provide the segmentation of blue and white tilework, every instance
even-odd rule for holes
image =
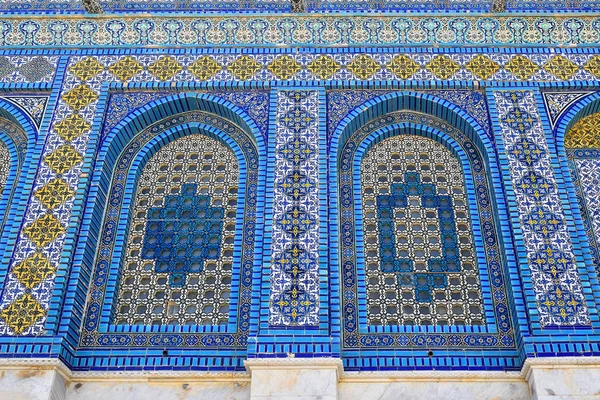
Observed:
[[[550,120],[551,125],[554,126],[561,115],[573,104],[583,97],[593,92],[585,91],[580,92],[572,91],[564,91],[562,92],[543,92],[544,101]]]
[[[504,150],[507,157],[520,220],[540,323],[543,327],[558,326],[589,325],[590,319],[583,292],[572,243],[560,198],[550,158],[549,150],[533,91],[495,91],[494,96],[496,104],[501,135],[504,142]]]
[[[29,116],[39,130],[47,105],[48,101],[48,96],[40,95],[32,96],[4,96],[0,98],[4,99],[14,104],[23,110]]]
[[[360,168],[365,260],[367,315],[369,325],[485,325],[480,282],[463,170],[459,160],[442,144],[429,138],[405,135],[388,138],[376,144],[363,157]]]
[[[273,197],[273,217],[271,283],[269,323],[273,326],[309,326],[319,324],[319,200],[318,196],[319,138],[319,92],[315,90],[279,90],[277,94],[275,145],[275,181]]]

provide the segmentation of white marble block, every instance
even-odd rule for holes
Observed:
[[[64,400],[66,397],[66,382],[63,376],[57,370],[36,368],[15,369],[4,369],[0,370],[0,399],[15,400]]]
[[[342,369],[341,359],[305,359],[287,358],[285,359],[255,359],[246,361],[246,367],[251,373],[251,400],[337,400],[338,382]]]
[[[600,400],[600,358],[594,357],[572,357],[567,358],[528,359],[524,368],[524,372],[529,385],[532,400]]]

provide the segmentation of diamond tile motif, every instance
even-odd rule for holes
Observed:
[[[521,55],[518,55],[513,58],[503,67],[510,72],[518,78],[522,80],[527,80],[532,76],[539,70],[539,66],[533,62],[528,58]]]
[[[69,68],[69,71],[82,81],[86,81],[91,79],[104,69],[104,66],[94,57],[88,57],[78,62]]]
[[[441,79],[449,79],[460,69],[460,65],[453,60],[449,57],[445,55],[441,55],[433,58],[426,66],[427,69]]]
[[[66,231],[66,228],[59,222],[57,218],[50,214],[47,214],[23,229],[23,231],[38,248],[42,248],[49,244]]]
[[[375,61],[372,57],[363,54],[355,57],[353,61],[347,65],[347,69],[351,71],[355,75],[361,79],[367,79],[376,73],[381,69],[381,65]]]
[[[521,180],[519,184],[515,188],[528,196],[529,196],[537,201],[539,201],[547,196],[551,191],[553,187],[545,178],[538,173],[532,170],[530,170]]]
[[[60,175],[68,171],[81,162],[82,162],[83,158],[72,146],[68,145],[62,145],[52,153],[43,158],[44,160],[52,170],[56,173]]]
[[[500,68],[499,64],[493,61],[489,57],[482,55],[477,55],[468,63],[465,66],[467,70],[480,79],[486,80],[493,76]]]
[[[5,77],[15,71],[15,67],[10,60],[6,57],[0,57],[0,77]]]
[[[535,91],[531,90],[494,91],[494,98],[506,153],[512,182],[515,188],[516,205],[523,230],[523,240],[527,258],[534,298],[537,304],[540,326],[574,326],[590,324],[590,316],[586,306],[581,277],[578,270],[567,222],[568,218],[560,200],[557,182],[553,169],[550,152],[538,108]]]
[[[263,66],[251,57],[246,55],[243,55],[239,57],[229,65],[227,66],[227,70],[237,78],[241,80],[248,80],[258,72]]]
[[[297,73],[301,70],[301,66],[298,62],[288,55],[285,55],[278,57],[272,62],[268,64],[267,69],[275,75],[282,80],[286,80],[291,78]]]
[[[77,86],[68,92],[62,95],[62,100],[70,107],[75,111],[79,111],[91,103],[98,99],[98,94],[88,86],[83,84]]]
[[[40,303],[29,293],[25,293],[14,302],[0,312],[0,317],[5,321],[7,325],[15,334],[19,335],[25,331],[41,318],[45,316],[46,312]]]
[[[576,123],[567,134],[565,137],[565,147],[573,149],[588,148],[600,148],[600,113],[594,113],[583,118]]]
[[[12,273],[19,281],[24,286],[28,289],[32,289],[47,279],[50,275],[54,274],[56,269],[42,253],[37,252],[35,253],[18,264],[13,268]]]
[[[209,79],[222,70],[222,66],[211,57],[207,56],[202,56],[196,61],[187,68],[193,74],[199,79],[205,81]]]
[[[394,58],[386,65],[386,69],[392,72],[401,79],[408,79],[418,71],[420,70],[420,65],[411,58],[405,55],[399,55]]]
[[[45,58],[41,57],[37,57],[32,60],[19,68],[19,72],[26,77],[29,81],[33,82],[40,81],[49,75],[54,74],[54,66],[48,62]]]
[[[129,80],[139,73],[143,70],[143,66],[136,60],[130,56],[127,56],[120,59],[109,67],[109,71],[119,79],[120,81],[125,82]]]
[[[590,60],[583,66],[584,70],[600,79],[600,56],[594,56],[590,58]]]
[[[71,141],[76,138],[87,132],[92,126],[86,121],[78,114],[72,114],[54,125],[54,129],[61,138],[66,141]]]
[[[148,71],[160,80],[165,81],[171,78],[181,71],[182,67],[173,56],[163,56],[153,63],[148,67]]]
[[[48,209],[52,210],[59,206],[71,198],[74,193],[67,183],[61,178],[55,178],[39,189],[35,193],[35,197]]]
[[[321,55],[317,57],[307,65],[308,70],[320,79],[329,79],[339,71],[342,66],[334,60],[328,56]]]
[[[561,80],[568,80],[579,70],[579,66],[578,66],[563,56],[559,55],[552,58],[544,64],[543,68]]]

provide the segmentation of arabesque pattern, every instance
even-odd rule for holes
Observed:
[[[550,159],[549,151],[533,91],[496,91],[494,94],[505,152],[507,156],[521,224],[540,322],[542,326],[566,326],[590,324],[590,317],[583,293],[580,277],[573,251],[573,247]]]

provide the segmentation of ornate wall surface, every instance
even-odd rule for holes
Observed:
[[[372,1],[318,0],[186,1],[0,0],[0,394],[43,399],[108,398],[129,393],[138,398],[333,399],[424,398],[600,399],[600,13],[596,1]]]

